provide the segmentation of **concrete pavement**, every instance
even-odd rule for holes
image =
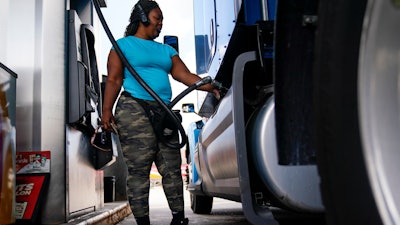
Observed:
[[[188,191],[184,189],[185,211],[186,215],[189,219],[189,224],[208,225],[222,225],[226,224],[233,225],[246,225],[251,224],[246,221],[242,211],[241,203],[234,202],[217,198],[214,197],[213,210],[211,215],[204,215],[194,214],[190,208],[190,195]],[[172,218],[163,189],[161,185],[158,185],[151,188],[150,193],[149,199],[150,207],[150,219],[152,225],[169,225]],[[136,223],[132,214],[127,217],[118,223],[118,225],[135,225]]]

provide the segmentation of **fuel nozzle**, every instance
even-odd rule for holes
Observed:
[[[211,83],[212,85],[220,90],[222,87],[222,83],[219,82],[215,80],[214,79]]]
[[[222,83],[212,79],[210,76],[207,76],[195,83],[194,86],[197,88],[206,84],[211,84],[221,92],[222,92],[226,93],[228,90],[228,88],[224,87],[222,84]]]
[[[228,88],[224,87],[221,82],[215,81],[217,80],[212,80],[211,84],[219,90],[219,91],[226,92],[228,91]]]
[[[212,78],[209,76],[203,78],[202,79],[195,83],[196,88],[197,88],[206,84],[211,83],[212,83]]]

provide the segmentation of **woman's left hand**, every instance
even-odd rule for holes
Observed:
[[[218,89],[213,89],[212,92],[213,93],[215,98],[218,100],[220,100],[220,96],[221,98],[220,93]]]

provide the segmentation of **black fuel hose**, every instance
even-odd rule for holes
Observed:
[[[174,99],[171,103],[173,104],[166,105],[162,100],[148,85],[137,73],[134,69],[130,64],[116,42],[108,26],[100,9],[99,5],[98,0],[92,0],[101,23],[104,29],[116,52],[119,56],[124,66],[126,66],[128,70],[134,77],[138,82],[159,104],[167,113],[168,116],[173,119],[174,123],[178,126],[179,133],[181,134],[181,143],[177,144],[173,144],[166,141],[162,141],[166,146],[179,149],[183,147],[186,143],[186,134],[184,129],[179,118],[175,114],[172,110],[172,106],[173,106],[183,97],[191,91],[203,85],[212,82],[211,78],[206,77],[188,88]]]
[[[168,106],[168,107],[172,109],[173,106],[180,100],[185,96],[191,92],[192,91],[203,85],[207,84],[212,82],[212,78],[210,76],[206,76],[208,77],[205,77],[194,84],[190,86],[179,94],[179,95],[174,98]]]

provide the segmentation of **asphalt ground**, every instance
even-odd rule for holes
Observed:
[[[245,218],[242,211],[241,203],[226,200],[217,198],[214,198],[213,209],[211,215],[202,215],[194,214],[190,208],[190,195],[188,191],[184,189],[185,211],[186,217],[188,217],[190,225],[194,224],[203,225],[247,225],[249,224]],[[150,189],[149,203],[150,211],[150,220],[152,225],[169,225],[172,218],[162,186],[157,183]],[[117,224],[119,225],[132,225],[136,224],[136,223],[132,214],[122,221]]]
[[[246,219],[243,212],[241,203],[218,198],[214,198],[213,207],[212,211],[210,215],[201,215],[193,213],[190,207],[190,195],[188,191],[184,190],[185,209],[186,217],[189,217],[189,225],[247,225],[251,224]],[[155,185],[151,187],[149,199],[150,205],[150,220],[152,225],[169,225],[172,218],[162,186],[157,182]],[[275,218],[279,223],[281,225],[326,225],[323,215],[317,215],[297,214],[276,208],[271,208]],[[117,224],[120,225],[135,225],[136,223],[132,214]]]

